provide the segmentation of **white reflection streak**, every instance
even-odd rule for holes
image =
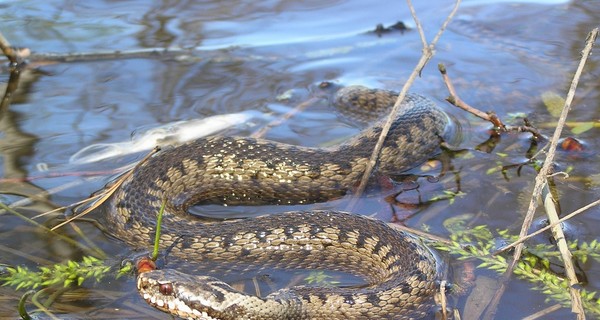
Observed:
[[[184,120],[170,123],[139,133],[134,134],[131,141],[125,142],[107,143],[93,144],[82,149],[70,157],[69,163],[74,164],[82,164],[96,162],[111,158],[124,156],[130,154],[149,150],[157,146],[175,145],[180,144],[213,134],[233,126],[244,124],[254,118],[262,118],[266,116],[258,111],[246,111],[246,112],[217,115],[201,119]]]

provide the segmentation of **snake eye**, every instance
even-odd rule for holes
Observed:
[[[173,287],[171,283],[165,283],[159,285],[159,292],[163,295],[167,295],[165,296],[172,295],[173,291]]]

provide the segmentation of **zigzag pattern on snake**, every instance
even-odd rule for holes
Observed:
[[[175,270],[162,270],[139,274],[138,289],[145,300],[153,306],[184,318],[213,319],[357,319],[381,318],[408,319],[423,317],[431,307],[439,276],[435,258],[431,251],[410,235],[392,229],[383,223],[353,214],[333,211],[290,212],[276,215],[210,224],[186,213],[191,206],[203,204],[250,205],[273,204],[302,204],[326,201],[348,195],[361,177],[384,122],[382,118],[345,143],[331,148],[311,148],[252,138],[215,136],[201,139],[160,153],[138,167],[113,195],[105,206],[106,218],[114,235],[132,246],[146,248],[150,246],[154,237],[156,215],[165,199],[166,203],[160,245],[171,248],[170,255],[183,260],[201,263],[206,260],[247,266],[283,268],[323,268],[356,273],[364,277],[370,285],[364,288],[294,287],[278,291],[266,297],[257,297],[236,291],[216,278],[187,275]],[[440,140],[447,133],[448,117],[431,100],[411,93],[406,97],[382,148],[377,168],[377,174],[397,174],[425,161],[438,149]],[[339,89],[332,97],[333,103],[344,108],[386,109],[394,103],[398,93],[355,86]]]

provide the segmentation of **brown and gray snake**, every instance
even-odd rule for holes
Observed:
[[[208,261],[247,268],[321,269],[345,271],[363,277],[368,284],[361,287],[320,287],[298,286],[280,290],[265,297],[258,297],[235,290],[225,283],[213,277],[189,275],[179,271],[166,269],[141,273],[138,277],[138,289],[142,297],[152,306],[183,318],[198,319],[415,319],[430,314],[440,275],[434,253],[412,235],[395,230],[382,222],[354,214],[336,211],[288,212],[266,216],[214,223],[208,223],[188,213],[189,207],[208,204],[234,205],[305,204],[327,201],[350,194],[361,178],[383,124],[383,117],[344,144],[328,148],[301,147],[265,140],[242,137],[212,136],[160,152],[138,167],[105,204],[106,218],[112,234],[135,248],[149,248],[153,242],[157,215],[164,200],[165,209],[161,235],[161,247],[169,249],[169,257],[200,264]],[[396,175],[425,161],[435,153],[448,130],[448,116],[430,100],[415,94],[408,94],[385,141],[377,164],[377,175]],[[333,94],[332,103],[343,108],[365,108],[369,111],[390,109],[398,93],[350,85]]]

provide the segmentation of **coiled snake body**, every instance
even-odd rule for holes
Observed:
[[[218,136],[201,139],[160,153],[138,167],[109,200],[106,210],[112,233],[132,246],[148,248],[154,239],[156,215],[165,199],[165,209],[161,239],[161,246],[172,248],[168,255],[195,262],[212,261],[250,267],[297,268],[340,270],[363,276],[369,285],[362,288],[296,287],[281,290],[262,298],[239,292],[215,278],[189,275],[173,270],[162,270],[143,273],[138,276],[138,289],[145,300],[153,306],[184,318],[213,319],[357,319],[387,318],[406,319],[423,317],[432,306],[438,275],[435,258],[429,250],[412,236],[392,229],[382,222],[357,215],[334,211],[289,212],[275,215],[209,224],[188,214],[188,208],[198,204],[254,205],[261,204],[299,204],[319,202],[344,196],[355,187],[363,173],[382,126],[381,120],[344,144],[331,148],[309,148],[256,139]],[[440,139],[445,133],[448,120],[447,115],[426,98],[416,95],[408,95],[386,139],[380,155],[377,170],[379,174],[395,174],[406,170],[426,160],[438,147]],[[334,103],[346,107],[364,107],[372,109],[385,109],[393,104],[397,96],[394,92],[352,86],[338,90],[333,99]]]

